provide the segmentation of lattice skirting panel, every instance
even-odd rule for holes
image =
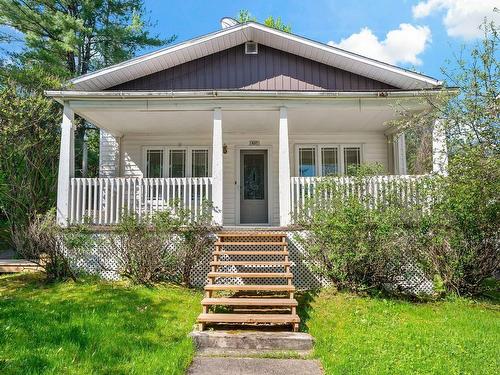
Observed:
[[[95,233],[95,245],[90,249],[76,253],[71,253],[71,262],[75,269],[110,280],[117,280],[121,277],[117,271],[118,263],[105,239],[106,233]],[[294,276],[293,283],[296,288],[300,290],[315,289],[330,285],[330,281],[315,274],[312,265],[305,255],[304,241],[300,241],[298,237],[308,236],[305,231],[288,231],[288,244],[289,258],[292,263],[291,270]],[[409,263],[402,271],[399,284],[412,293],[418,294],[433,293],[433,283],[425,277],[421,270]],[[191,276],[191,284],[201,288],[206,284],[207,275],[210,270],[209,264],[212,259],[211,251],[195,266]],[[218,279],[217,283],[232,284],[285,284],[286,281],[278,279],[254,279],[231,278],[227,279]],[[266,271],[283,272],[282,268],[275,267],[270,269],[265,266],[227,266],[218,270],[222,272],[262,272]],[[258,257],[252,256],[251,260],[266,261],[283,260],[282,256],[270,255],[263,255]],[[277,250],[264,245],[245,246],[245,250],[261,251],[266,250]],[[245,236],[245,238],[234,237],[230,240],[236,242],[254,240],[259,241],[258,237],[253,238]],[[250,260],[244,255],[232,255],[230,260],[239,261]],[[220,260],[228,260],[227,256],[222,256]],[[176,251],[173,245],[170,251]]]

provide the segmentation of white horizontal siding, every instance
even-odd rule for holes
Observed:
[[[119,154],[120,150],[119,143],[119,139],[102,129],[100,131],[100,142],[99,165],[99,177],[107,177],[109,178],[118,176],[119,164]]]

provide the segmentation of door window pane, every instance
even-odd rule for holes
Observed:
[[[170,150],[169,157],[170,162],[169,163],[169,177],[185,177],[186,154],[186,150]]]
[[[146,157],[147,168],[146,169],[146,178],[159,178],[163,177],[163,150],[155,150],[149,149],[151,150],[147,150]]]
[[[208,177],[208,150],[192,150],[192,177]]]
[[[344,170],[345,174],[350,175],[355,174],[356,170],[360,165],[360,161],[361,157],[360,152],[360,148],[358,147],[345,147],[344,150]]]
[[[312,177],[316,175],[316,157],[315,148],[311,147],[312,148],[299,148],[299,177]]]
[[[244,200],[261,200],[265,199],[265,155],[261,154],[244,154],[244,169],[243,178]]]
[[[338,151],[337,147],[325,147],[321,149],[321,161],[322,175],[325,176],[331,175],[335,175],[339,173],[338,168]]]

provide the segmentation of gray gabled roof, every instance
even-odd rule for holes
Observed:
[[[435,88],[441,86],[442,82],[430,77],[334,47],[292,34],[273,29],[255,22],[249,22],[240,24],[138,57],[70,80],[68,88],[84,91],[98,91],[196,59],[236,46],[248,41],[253,41],[306,58],[386,83],[405,90],[411,90]]]

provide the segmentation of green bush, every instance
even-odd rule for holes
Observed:
[[[117,261],[116,268],[112,270],[136,283],[148,285],[162,281],[181,283],[187,286],[191,286],[190,281],[192,271],[199,261],[209,253],[213,239],[212,235],[216,229],[212,224],[212,206],[206,201],[202,206],[201,212],[195,217],[191,211],[176,203],[171,209],[155,213],[149,218],[138,218],[135,214],[123,215],[119,224],[111,229],[104,240],[111,252],[111,256]]]
[[[83,243],[79,242],[78,246],[71,246],[80,238],[80,230],[76,228],[67,236],[69,246],[65,246],[65,236],[62,230],[56,223],[56,213],[54,208],[43,214],[35,215],[24,229],[23,234],[23,239],[24,245],[20,250],[20,255],[24,258],[28,259],[44,269],[47,280],[52,281],[70,279],[76,280],[76,275],[71,266],[70,261],[72,249],[85,247]]]
[[[303,239],[304,246],[316,272],[329,278],[340,286],[355,290],[374,288],[381,289],[390,284],[398,291],[412,286],[401,282],[408,267],[434,283],[436,292],[454,293],[462,295],[476,295],[488,292],[493,288],[498,288],[498,282],[491,281],[500,268],[499,233],[499,221],[500,163],[498,157],[484,154],[477,149],[452,157],[448,176],[430,176],[420,182],[414,193],[422,198],[410,205],[403,204],[396,184],[384,194],[385,204],[376,204],[374,197],[367,191],[367,182],[371,177],[364,172],[374,170],[366,167],[358,174],[349,188],[339,185],[334,177],[321,180],[315,195],[306,199],[306,207],[295,221],[308,231],[309,235]],[[351,195],[346,195],[346,189],[350,189]]]
[[[401,291],[411,286],[401,282],[402,270],[412,262],[415,254],[413,247],[423,209],[421,205],[406,207],[398,196],[396,184],[393,190],[385,190],[386,204],[377,204],[373,195],[369,193],[367,188],[370,175],[377,172],[377,168],[366,166],[357,171],[352,184],[348,187],[339,184],[336,178],[325,178],[319,183],[316,194],[308,199],[300,217],[295,221],[309,233],[301,239],[315,271],[333,281],[339,286],[354,290],[381,289],[389,284]],[[347,190],[351,190],[351,194],[347,194]]]
[[[489,291],[497,283],[488,282],[500,268],[499,221],[500,203],[499,199],[500,185],[500,160],[495,155],[484,155],[479,148],[473,148],[452,158],[449,167],[449,176],[439,179],[439,196],[432,208],[430,215],[424,217],[420,224],[421,244],[417,249],[421,260],[429,274],[433,273],[441,279],[447,291],[465,295],[478,295]]]

